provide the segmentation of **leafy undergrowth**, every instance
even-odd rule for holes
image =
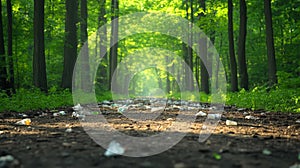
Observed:
[[[31,110],[53,109],[58,107],[69,106],[73,104],[71,94],[68,90],[62,91],[58,91],[55,89],[50,89],[48,94],[46,94],[37,89],[25,90],[26,89],[21,89],[19,90],[18,90],[16,94],[15,94],[10,97],[8,96],[4,93],[0,93],[0,112],[7,111],[11,111],[22,112],[30,110]]]
[[[249,108],[253,110],[262,109],[269,111],[292,112],[300,112],[300,89],[282,89],[278,88],[273,90],[268,91],[264,88],[260,88],[256,87],[252,91],[248,91],[242,90],[240,92],[236,93],[230,93],[226,94],[227,104],[231,105],[235,105],[238,107]]]
[[[222,97],[226,97],[226,104],[244,108],[248,108],[253,110],[262,109],[269,111],[292,112],[300,112],[300,89],[279,89],[279,88],[268,91],[264,88],[259,88],[257,87],[250,91],[241,90],[240,92],[234,93],[228,93]],[[30,110],[34,110],[53,109],[60,107],[67,106],[72,106],[74,105],[71,92],[67,90],[61,91],[51,87],[48,94],[43,93],[37,89],[29,90],[22,89],[18,90],[16,94],[9,98],[5,93],[0,93],[0,112],[7,111],[11,111],[22,112]],[[193,94],[187,92],[183,92],[182,94],[175,93],[168,96],[170,97],[179,99],[182,98],[186,98],[190,100],[199,100],[199,97]],[[102,92],[101,94],[97,94],[97,101],[110,100],[113,98],[110,92]],[[211,102],[211,96],[200,92],[200,102]]]

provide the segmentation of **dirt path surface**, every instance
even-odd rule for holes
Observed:
[[[103,156],[106,150],[92,140],[83,129],[79,120],[72,117],[73,108],[64,108],[66,115],[53,116],[53,112],[48,111],[40,112],[29,112],[22,114],[18,113],[6,112],[0,114],[0,167],[25,167],[23,168],[48,167],[76,167],[80,168],[85,167],[151,167],[159,168],[172,167],[176,168],[195,167],[203,168],[210,167],[246,167],[269,167],[288,168],[300,164],[299,156],[300,148],[300,124],[296,121],[300,119],[300,114],[278,113],[274,113],[259,111],[254,112],[241,109],[230,108],[224,113],[217,127],[211,136],[203,143],[198,142],[199,134],[204,118],[200,117],[190,126],[190,130],[184,138],[177,144],[170,149],[162,153],[152,156],[140,158],[135,158],[123,156],[117,156],[109,157]],[[122,132],[132,136],[142,136],[155,134],[160,128],[162,132],[173,121],[171,116],[176,116],[172,110],[161,115],[157,121],[147,121],[138,124],[125,118],[115,110],[107,110],[104,116],[110,121],[111,125]],[[27,126],[21,126],[14,124],[23,118],[31,118],[31,124]],[[238,126],[230,126],[226,125],[226,120],[232,120],[237,122]],[[245,119],[246,116],[252,116],[252,119]]]

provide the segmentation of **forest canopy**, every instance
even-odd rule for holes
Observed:
[[[200,28],[207,36],[218,52],[221,63],[224,67],[224,74],[227,80],[226,87],[229,92],[227,96],[227,103],[247,108],[299,112],[300,86],[300,35],[300,2],[296,0],[280,0],[276,1],[268,0],[261,1],[247,0],[198,0],[155,0],[151,1],[145,0],[65,0],[48,1],[40,0],[1,0],[0,43],[1,93],[3,105],[1,111],[6,110],[21,111],[25,109],[54,108],[58,106],[71,104],[70,93],[64,89],[72,90],[72,74],[75,64],[76,58],[88,40],[90,47],[98,48],[94,52],[104,53],[95,77],[88,73],[90,70],[88,64],[94,63],[91,58],[82,61],[83,67],[86,71],[82,73],[82,80],[94,80],[97,95],[99,100],[110,99],[110,91],[113,72],[121,61],[139,49],[150,47],[162,48],[171,52],[182,58],[191,69],[196,81],[191,84],[185,83],[186,87],[195,89],[197,84],[202,95],[201,101],[210,101],[212,79],[208,74],[209,70],[203,64],[204,60],[198,58],[195,51],[180,40],[160,33],[141,33],[118,40],[118,23],[111,21],[117,18],[138,12],[161,12],[184,18]],[[134,95],[141,95],[158,90],[171,97],[178,97],[178,92],[187,92],[191,90],[180,90],[175,78],[184,81],[189,81],[191,77],[182,75],[178,72],[173,75],[155,68],[150,68],[136,75],[130,80],[129,92]],[[10,102],[20,103],[23,99],[19,94],[26,94],[30,96],[39,95],[39,90],[52,96],[53,101],[60,101],[59,95],[69,97],[60,103],[50,103],[48,99],[44,105],[32,103],[25,108],[11,107]],[[171,69],[179,62],[173,61],[166,68]],[[104,25],[109,25],[111,29],[97,30]],[[106,47],[114,40],[119,41],[110,48]],[[168,23],[162,23],[157,19],[157,25],[168,26]],[[211,58],[208,53],[205,61],[212,62]],[[90,39],[96,39],[96,44],[91,44]],[[207,41],[202,45],[211,45]],[[127,76],[123,76],[119,80],[124,80]],[[86,54],[92,54],[89,49]],[[89,90],[84,86],[82,90]],[[151,56],[150,52],[145,58]],[[34,89],[33,93],[27,91]]]

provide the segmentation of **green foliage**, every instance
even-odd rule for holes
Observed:
[[[252,91],[247,92],[244,90],[239,91],[241,92],[235,93],[229,93],[227,96],[227,104],[234,105],[238,107],[249,108],[253,110],[263,109],[266,110],[271,111],[292,112],[300,112],[300,97],[299,92],[300,94],[300,89],[287,89],[277,88],[268,92],[266,88],[259,87],[255,87]]]
[[[38,89],[34,89],[28,90],[22,89],[18,90],[16,94],[15,93],[12,97],[8,97],[5,93],[0,93],[0,112],[7,111],[11,111],[22,112],[30,110],[36,110],[53,109],[58,107],[69,106],[73,105],[72,97],[70,92],[67,90],[63,91],[59,91],[55,88],[51,88],[49,93],[47,95],[39,90]]]

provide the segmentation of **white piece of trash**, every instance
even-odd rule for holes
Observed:
[[[64,131],[67,133],[71,133],[73,131],[72,128],[68,128]]]
[[[221,114],[208,114],[207,117],[207,119],[212,119],[212,120],[216,119],[220,119],[221,118]]]
[[[246,118],[244,119],[253,120],[258,120],[260,118],[258,117],[253,116],[249,115],[244,117]]]
[[[203,117],[208,115],[202,111],[200,111],[194,115],[197,116],[195,117],[199,116]]]
[[[231,126],[237,126],[237,122],[236,121],[226,120],[226,125]]]
[[[78,104],[74,106],[73,109],[75,111],[80,111],[84,108],[79,104]]]
[[[290,168],[300,168],[300,164],[295,164],[289,167]]]
[[[19,125],[28,125],[26,126],[31,125],[31,119],[27,118],[24,119],[19,121],[14,124]]]
[[[111,141],[105,153],[103,154],[108,157],[113,156],[121,155],[124,154],[125,150],[121,145],[121,144],[115,141]]]

